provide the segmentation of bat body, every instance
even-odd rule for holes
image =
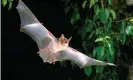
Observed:
[[[57,61],[70,60],[74,62],[81,68],[92,65],[108,65],[115,66],[115,65],[111,63],[107,63],[91,58],[84,54],[70,47],[69,48],[68,42],[69,44],[70,38],[67,43],[64,41],[61,40],[66,38],[62,37],[64,38],[57,38],[41,24],[33,14],[24,3],[20,0],[19,1],[19,2],[16,8],[17,8],[18,11],[20,16],[21,22],[21,26],[20,31],[25,33],[29,35],[37,44],[38,47],[40,51],[38,52],[40,57],[41,57],[45,64],[45,62],[51,63],[55,61]],[[62,44],[63,43],[65,44]]]

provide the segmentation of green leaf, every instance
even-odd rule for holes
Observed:
[[[88,19],[88,22],[85,27],[87,27],[87,32],[91,32],[93,27],[93,21]]]
[[[124,46],[126,39],[126,34],[122,34],[121,36],[121,40],[120,40]]]
[[[104,40],[104,38],[102,37],[98,38],[94,41],[97,42],[101,42],[99,41],[103,42]]]
[[[3,7],[4,6],[7,4],[7,0],[2,0]]]
[[[126,34],[128,35],[132,35],[133,33],[132,32],[132,28],[129,24],[126,29]]]
[[[113,18],[109,17],[109,20],[106,25],[107,26],[106,29],[107,33],[110,33],[110,29],[112,24],[112,19]]]
[[[113,9],[109,9],[110,12],[113,18],[113,20],[116,19],[116,14],[114,10]]]
[[[114,56],[114,50],[113,43],[113,39],[109,39],[111,40],[106,40],[106,41],[108,45],[109,52],[111,56]]]
[[[104,34],[103,33],[103,29],[97,28],[96,31],[96,35]]]
[[[105,55],[104,52],[103,52],[103,56],[99,58],[99,60],[104,61],[105,60]],[[105,48],[104,48],[105,49]],[[104,50],[103,51],[104,51]]]
[[[100,11],[99,8],[99,6],[98,5],[94,5],[94,11],[95,15],[98,15]]]
[[[121,26],[120,32],[125,32],[125,30],[126,22],[124,21],[122,21]]]
[[[122,32],[126,32],[125,31],[126,22],[124,21],[122,21],[121,26],[122,24],[120,31],[121,32],[124,34],[121,34],[121,39],[119,40],[123,43],[121,44],[125,44],[126,38],[126,34]]]
[[[82,45],[86,53],[88,53],[87,42],[88,41],[83,41]]]
[[[112,57],[110,53],[106,53],[106,58],[109,62],[113,62],[113,55]]]
[[[84,9],[86,5],[87,1],[84,1],[82,5],[83,10]]]
[[[85,67],[84,70],[85,74],[89,77],[91,75],[92,71],[92,67],[91,66],[89,67]]]
[[[117,80],[116,76],[112,75],[114,76],[112,76],[113,80]]]
[[[108,0],[109,5],[112,5],[112,0]]]
[[[103,57],[104,53],[105,49],[104,51],[104,46],[99,46],[101,47],[96,47],[97,57],[97,59],[101,59],[99,58]]]
[[[73,12],[71,20],[71,24],[73,24],[78,20],[80,19],[80,14],[77,12]]]
[[[91,39],[95,32],[96,31],[92,31],[90,35],[88,36],[87,40],[90,40]]]
[[[102,73],[104,69],[104,67],[102,66],[96,66],[96,73]]]
[[[90,0],[90,4],[89,8],[90,8],[99,0]]]
[[[9,6],[8,10],[12,8],[12,0],[9,0]]]
[[[90,4],[89,8],[90,8],[95,4],[95,0],[90,0]]]
[[[100,20],[104,23],[108,20],[109,16],[109,11],[107,9],[101,8],[99,15],[100,16]]]
[[[96,49],[97,48],[93,49],[93,56],[96,57]]]
[[[112,57],[113,55],[114,57],[114,47],[108,45],[109,51]]]

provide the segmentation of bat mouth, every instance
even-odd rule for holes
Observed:
[[[67,40],[61,40],[62,43],[67,43]]]

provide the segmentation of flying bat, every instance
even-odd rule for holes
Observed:
[[[47,28],[42,25],[30,10],[21,0],[19,0],[18,4],[16,8],[20,16],[21,22],[20,32],[23,32],[30,36],[36,43],[38,47],[39,51],[37,52],[42,59],[44,63],[51,63],[49,64],[53,63],[53,64],[57,61],[61,61],[68,60],[72,61],[77,64],[80,68],[82,68],[92,65],[100,65],[104,66],[106,65],[115,66],[115,64],[111,63],[107,63],[102,61],[91,58],[75,49],[69,46],[69,43],[72,38],[71,36],[69,39],[65,38],[65,37],[62,33],[61,36],[58,38],[56,38]]]

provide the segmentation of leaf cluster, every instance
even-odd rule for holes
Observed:
[[[78,26],[78,30],[77,32],[81,35],[83,47],[86,54],[92,57],[105,62],[118,63],[118,57],[120,57],[120,45],[131,45],[131,43],[133,39],[133,18],[131,15],[127,14],[125,19],[121,20],[120,21],[121,17],[119,11],[118,11],[123,4],[125,2],[120,2],[123,3],[116,6],[113,3],[114,0],[70,0],[64,0],[66,4],[65,3],[65,8],[67,8],[67,10],[64,9],[66,13],[68,16],[73,27]],[[92,75],[92,73],[96,73],[94,76],[95,80],[114,80],[118,79],[116,71],[116,68],[114,68],[99,66],[93,67],[95,66],[91,66],[83,69],[85,73],[88,77]],[[92,50],[87,49],[89,48],[92,48]],[[77,25],[80,23],[82,25]],[[69,15],[67,14],[71,14],[72,15]],[[115,0],[117,1],[119,0]]]

